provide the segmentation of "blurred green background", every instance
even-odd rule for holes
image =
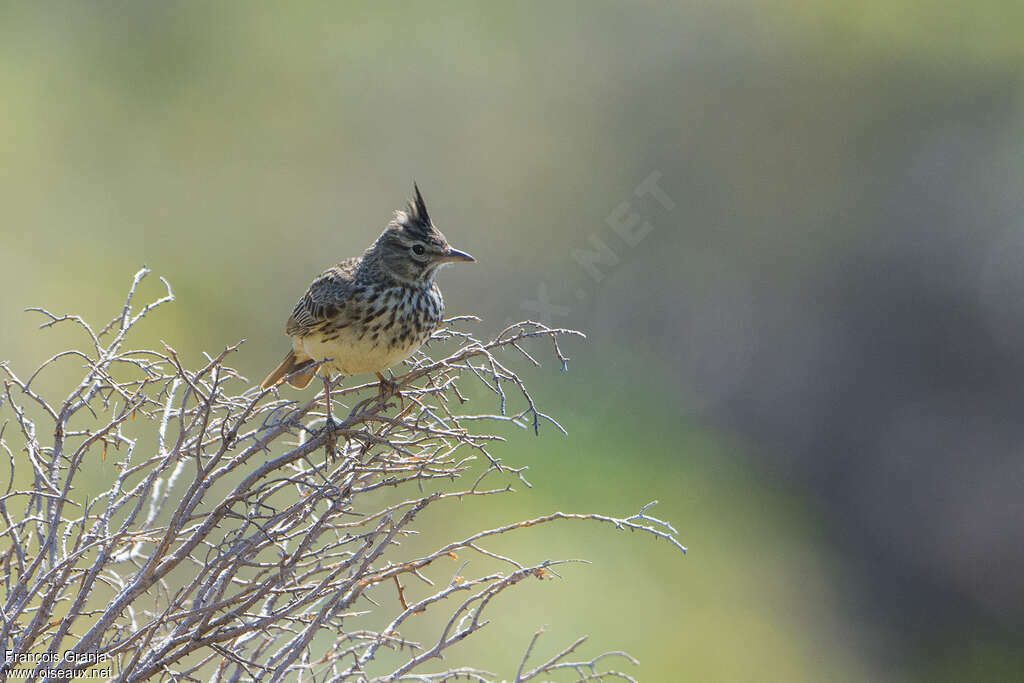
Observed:
[[[566,568],[564,582],[534,582],[499,606],[501,618],[458,656],[510,678],[535,628],[549,626],[538,652],[547,655],[589,632],[591,653],[621,647],[641,659],[641,681],[1016,680],[1024,667],[1024,471],[1020,409],[1024,395],[1024,176],[1023,4],[998,0],[938,5],[921,0],[735,1],[719,3],[155,3],[0,3],[0,293],[0,355],[23,375],[61,346],[60,332],[39,332],[24,306],[40,305],[103,322],[115,311],[135,270],[144,263],[172,283],[179,300],[146,323],[150,333],[192,358],[247,337],[236,366],[259,380],[286,350],[282,321],[316,272],[367,247],[417,181],[440,228],[480,263],[441,274],[449,313],[477,313],[495,332],[505,320],[533,317],[586,330],[591,340],[570,345],[570,373],[531,372],[537,399],[569,428],[569,437],[520,435],[504,457],[529,466],[535,488],[488,508],[430,522],[441,537],[558,509],[628,515],[653,498],[692,551],[683,559],[666,544],[604,528],[563,525],[526,537],[519,552],[545,557],[586,557],[595,564]]]

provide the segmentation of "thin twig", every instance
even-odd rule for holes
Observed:
[[[84,349],[60,350],[28,376],[1,362],[0,451],[6,452],[10,481],[0,494],[1,648],[14,652],[48,652],[58,659],[37,664],[37,678],[56,668],[61,678],[80,673],[108,657],[116,659],[115,680],[125,682],[159,677],[176,680],[492,680],[497,676],[479,668],[457,667],[434,673],[422,671],[452,647],[487,626],[497,598],[524,580],[558,578],[554,568],[572,559],[530,565],[484,547],[499,536],[561,521],[597,522],[659,538],[685,552],[672,525],[648,514],[653,502],[628,517],[559,512],[485,529],[459,539],[432,537],[433,552],[416,551],[404,541],[420,532],[419,515],[428,508],[451,515],[465,498],[511,494],[516,481],[528,486],[524,467],[496,458],[490,449],[505,437],[485,431],[486,425],[564,429],[542,410],[512,365],[542,365],[532,343],[547,340],[563,369],[568,362],[557,341],[584,335],[528,321],[511,326],[487,341],[471,330],[480,323],[473,315],[449,318],[433,337],[440,361],[419,352],[393,380],[405,400],[402,408],[376,394],[377,383],[338,382],[329,387],[334,428],[324,430],[321,397],[282,401],[276,389],[258,390],[226,363],[238,345],[205,355],[204,365],[191,369],[169,344],[159,351],[129,347],[133,331],[143,318],[175,297],[165,280],[163,295],[140,307],[136,302],[149,271],[143,267],[133,278],[122,306],[98,331],[80,316],[31,308],[44,317],[41,328],[70,323],[86,332]],[[582,638],[531,670],[526,668],[542,631],[535,633],[514,680],[571,673],[581,680],[630,676],[598,666],[606,657],[631,658],[616,652],[574,662]],[[33,382],[41,374],[67,368],[67,358],[81,364],[80,375],[63,396],[49,396]],[[446,613],[439,630],[424,644],[406,639],[401,632],[425,612]],[[100,468],[110,474],[107,490],[85,497],[81,473]],[[494,406],[461,413],[475,384]],[[11,659],[0,663],[0,678],[14,666]],[[334,439],[331,458],[316,457]],[[475,570],[498,562],[502,571]],[[397,658],[377,658],[383,647]]]

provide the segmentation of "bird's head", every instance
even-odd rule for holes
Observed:
[[[439,268],[451,262],[471,262],[475,260],[472,256],[451,246],[429,217],[423,198],[418,187],[414,183],[414,196],[405,210],[396,211],[394,218],[370,249],[376,252],[381,266],[391,275],[400,280],[413,284],[427,285],[431,283]]]

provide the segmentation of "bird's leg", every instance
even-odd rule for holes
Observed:
[[[329,374],[326,371],[322,376],[324,384],[326,415],[325,429],[327,430],[327,438],[324,446],[327,448],[329,456],[333,461],[336,447],[336,439],[334,434],[335,424],[332,417],[330,386]]]

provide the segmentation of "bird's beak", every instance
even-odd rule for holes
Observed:
[[[457,262],[475,262],[476,260],[474,257],[467,253],[450,247],[446,254],[439,259],[442,263]]]

